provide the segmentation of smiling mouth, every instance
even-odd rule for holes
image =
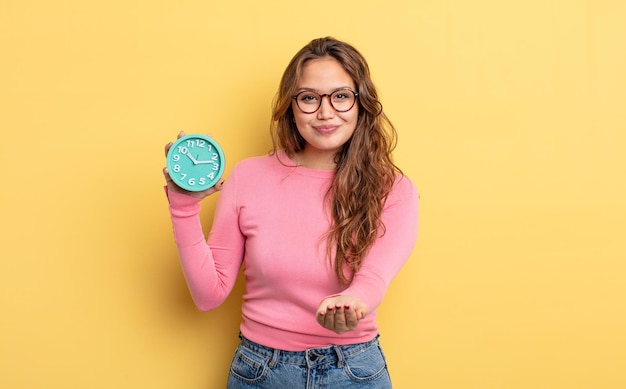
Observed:
[[[321,126],[317,127],[314,127],[318,132],[323,133],[330,133],[334,131],[339,127],[337,126]]]

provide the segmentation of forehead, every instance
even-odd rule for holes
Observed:
[[[323,57],[310,60],[304,64],[301,73],[297,87],[300,89],[311,89],[323,91],[344,87],[354,88],[355,84],[353,79],[340,62],[331,57]]]

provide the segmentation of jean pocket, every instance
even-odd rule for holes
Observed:
[[[237,348],[231,364],[230,373],[233,377],[246,383],[253,384],[257,383],[263,380],[268,373],[268,366],[270,358],[257,354],[240,344]]]
[[[352,380],[360,382],[376,380],[382,376],[387,374],[387,367],[385,358],[381,350],[378,345],[373,345],[360,352],[345,358],[345,364],[344,368],[346,373],[350,378]]]

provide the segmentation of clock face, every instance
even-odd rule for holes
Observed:
[[[221,148],[214,140],[207,136],[198,134],[192,134],[181,137],[173,144],[168,152],[166,162],[169,174],[175,184],[186,190],[193,191],[201,191],[212,187],[218,182],[223,173],[225,162],[223,152]]]

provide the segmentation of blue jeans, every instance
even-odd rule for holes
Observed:
[[[321,389],[325,388],[336,389],[365,388],[388,389],[392,387],[384,356],[378,341],[378,337],[368,342],[343,346],[333,346],[310,349],[300,352],[283,351],[266,347],[253,342],[240,335],[241,343],[237,348],[231,366],[227,385],[227,389]]]

